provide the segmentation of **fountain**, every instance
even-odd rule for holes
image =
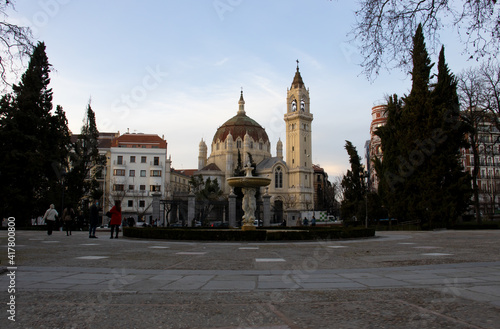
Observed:
[[[242,220],[242,230],[255,230],[254,222],[255,218],[256,201],[255,196],[257,189],[263,186],[267,186],[271,181],[271,179],[263,177],[258,177],[252,176],[252,168],[250,163],[247,163],[244,169],[246,173],[246,175],[242,177],[231,177],[227,179],[228,184],[232,187],[241,187],[244,197],[243,196],[242,206],[244,213]]]

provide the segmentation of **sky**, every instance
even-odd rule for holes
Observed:
[[[382,102],[388,94],[404,95],[409,92],[411,81],[407,73],[400,70],[384,71],[371,82],[362,73],[360,54],[347,35],[355,21],[356,1],[300,0],[173,0],[117,1],[95,0],[29,0],[15,2],[15,12],[9,12],[9,18],[21,25],[31,27],[36,40],[45,42],[47,55],[52,66],[51,85],[54,95],[53,104],[62,106],[66,113],[70,130],[74,133],[80,132],[89,101],[96,115],[97,128],[102,132],[138,133],[157,134],[168,142],[167,152],[175,169],[196,169],[198,162],[198,145],[203,138],[209,147],[217,128],[237,113],[240,90],[244,93],[246,114],[265,128],[271,143],[271,153],[275,157],[277,140],[286,141],[284,117],[286,109],[286,93],[294,77],[298,60],[302,78],[310,93],[311,111],[314,117],[312,124],[313,163],[323,167],[332,181],[349,170],[349,159],[344,147],[346,139],[351,141],[362,158],[369,133],[372,107]],[[453,73],[471,65],[454,49],[461,45],[451,37],[447,49],[447,60]],[[431,59],[437,61],[435,54]]]

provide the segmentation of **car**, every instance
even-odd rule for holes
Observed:
[[[228,228],[229,226],[227,222],[214,222],[209,226],[212,228]]]
[[[263,221],[261,220],[254,220],[254,226],[259,226],[259,227],[263,226]]]

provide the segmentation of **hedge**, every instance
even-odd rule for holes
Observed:
[[[315,228],[311,229],[303,228],[297,230],[293,229],[272,230],[260,229],[248,231],[244,231],[237,229],[202,229],[180,228],[134,228],[126,227],[123,231],[123,236],[134,238],[156,239],[179,240],[221,241],[258,241],[311,240],[324,239],[322,240],[373,237],[375,234],[375,230],[370,228]]]

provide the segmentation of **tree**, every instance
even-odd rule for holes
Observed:
[[[471,176],[473,193],[473,202],[476,218],[476,222],[480,224],[482,221],[480,208],[479,191],[479,187],[477,181],[480,171],[480,151],[479,128],[481,124],[487,118],[483,94],[484,89],[478,70],[472,69],[467,69],[458,78],[458,91],[460,96],[461,112],[461,117],[464,122],[468,124],[469,128],[468,139],[473,158],[473,167]]]
[[[214,207],[213,202],[215,201],[219,201],[223,193],[220,187],[217,179],[206,178],[205,182],[200,174],[196,176],[192,176],[189,182],[192,188],[193,193],[195,194],[198,205],[200,205],[200,219],[202,223],[204,222]]]
[[[99,154],[98,143],[99,132],[96,125],[95,114],[89,102],[86,112],[84,123],[81,129],[81,134],[76,136],[76,140],[72,143],[72,151],[70,154],[71,169],[67,176],[67,181],[70,188],[67,195],[70,202],[75,203],[79,202],[84,197],[89,197],[93,199],[100,199],[103,193],[98,183],[97,179],[102,173],[103,166],[105,165],[105,156]]]
[[[14,1],[10,0],[0,1],[0,15],[5,18],[0,23],[0,79],[7,85],[7,73],[15,71],[16,61],[17,59],[21,59],[25,56],[31,54],[33,50],[32,37],[31,31],[29,27],[22,27],[7,21],[8,16],[7,12],[9,7],[14,8]]]
[[[482,82],[483,87],[483,91],[484,105],[485,109],[489,111],[493,116],[496,127],[500,130],[500,66],[496,59],[488,62],[481,65],[479,70]]]
[[[364,180],[364,168],[361,164],[359,156],[356,149],[350,141],[346,141],[345,148],[347,150],[349,157],[349,161],[351,165],[351,169],[347,171],[342,180],[342,187],[344,191],[344,198],[341,204],[341,215],[344,220],[350,220],[354,217],[359,218],[364,218],[365,208],[364,209],[365,202],[366,186]]]
[[[456,220],[467,208],[470,195],[470,183],[468,175],[463,172],[460,162],[460,148],[466,145],[465,135],[468,128],[459,118],[459,108],[456,78],[449,72],[444,55],[444,47],[440,52],[436,83],[430,83],[430,73],[433,66],[426,50],[421,26],[418,26],[413,42],[412,58],[413,62],[412,79],[412,88],[409,95],[399,102],[396,96],[389,100],[387,107],[388,117],[386,125],[378,129],[376,133],[381,139],[381,143],[384,154],[382,160],[374,163],[381,183],[379,189],[381,197],[390,215],[402,220],[414,220],[426,223],[430,226],[436,225],[443,226]]]
[[[364,59],[361,65],[365,74],[369,77],[377,76],[381,68],[388,69],[396,68],[407,69],[411,63],[410,51],[414,32],[419,24],[423,26],[423,31],[430,40],[432,52],[436,54],[440,44],[439,39],[441,30],[456,30],[464,45],[464,52],[477,59],[484,57],[495,57],[500,48],[500,4],[495,0],[463,0],[459,1],[439,0],[362,0],[356,13],[356,22],[350,34],[355,41],[359,42],[359,48]]]
[[[57,106],[54,114],[52,106],[52,91],[49,87],[50,79],[50,65],[46,56],[44,43],[38,43],[31,56],[27,71],[23,74],[20,83],[13,86],[13,93],[4,95],[0,103],[0,155],[0,180],[2,184],[0,195],[2,201],[1,210],[2,216],[15,216],[22,224],[27,224],[32,217],[43,213],[50,203],[60,204],[64,174],[68,167],[67,161],[69,145],[69,133],[66,116],[62,108]]]

